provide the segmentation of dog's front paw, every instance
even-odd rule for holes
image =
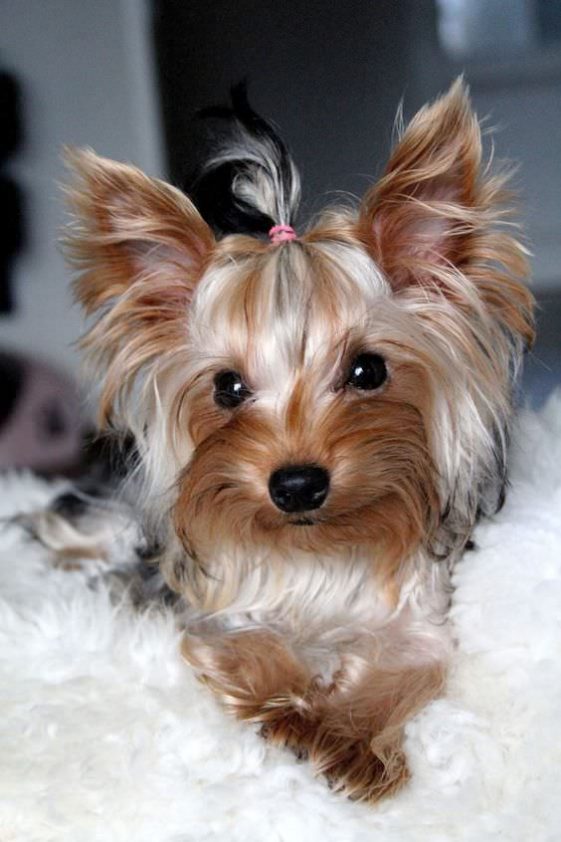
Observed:
[[[405,755],[401,746],[402,738],[401,729],[389,729],[375,736],[367,733],[349,733],[346,728],[328,727],[319,714],[315,715],[303,699],[301,709],[279,706],[275,711],[270,707],[267,713],[268,717],[260,732],[268,741],[291,749],[299,759],[309,759],[317,772],[325,776],[334,791],[340,792],[353,799],[372,803],[396,791],[410,778]]]
[[[315,768],[326,777],[333,789],[355,800],[374,802],[399,790],[409,778],[409,772],[405,755],[401,745],[401,735],[394,735],[385,742],[381,737],[356,739],[340,737],[331,734],[323,735],[311,754],[311,759]]]

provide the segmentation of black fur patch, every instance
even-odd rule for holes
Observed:
[[[296,176],[294,166],[287,148],[270,123],[253,110],[248,101],[246,83],[241,83],[231,88],[231,106],[218,106],[206,108],[198,113],[201,118],[212,121],[219,127],[211,141],[211,157],[200,166],[186,190],[202,216],[218,235],[237,233],[266,236],[275,223],[292,224],[295,210],[287,200],[293,194]],[[260,168],[263,174],[271,175],[280,186],[278,199],[284,208],[283,219],[272,208],[269,214],[234,193],[235,181],[241,177],[251,181],[253,176]],[[260,161],[249,153],[261,148],[264,153]]]

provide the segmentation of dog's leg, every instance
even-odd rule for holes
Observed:
[[[355,799],[373,802],[396,791],[407,781],[409,774],[403,744],[404,724],[432,699],[439,695],[443,687],[444,671],[442,664],[427,665],[386,668],[382,666],[360,667],[360,677],[354,678],[355,666],[347,676],[344,668],[327,699],[320,706],[322,710],[314,733],[311,737],[308,753],[313,765],[328,778],[334,788]]]
[[[250,631],[209,639],[186,636],[182,652],[220,699],[238,718],[261,723],[263,735],[271,742],[291,748],[300,757],[308,757],[318,772],[325,775],[333,788],[355,799],[373,802],[399,789],[409,775],[402,745],[404,724],[441,691],[444,677],[443,664],[435,663],[418,666],[372,666],[362,657],[350,656],[329,686],[314,678],[278,636],[268,632]]]
[[[279,636],[267,631],[252,630],[216,636],[203,636],[185,635],[182,646],[182,652],[187,661],[194,667],[203,681],[209,685],[224,706],[241,719],[262,722],[277,718],[283,710],[301,707],[309,692],[311,678],[307,669],[288,649]]]

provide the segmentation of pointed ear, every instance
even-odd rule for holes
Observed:
[[[83,339],[82,345],[97,368],[102,384],[100,423],[105,424],[129,413],[126,427],[133,425],[127,400],[137,376],[155,377],[164,361],[184,347],[188,309],[195,288],[211,258],[215,241],[212,232],[188,198],[172,186],[146,176],[139,169],[102,158],[89,151],[73,151],[66,156],[76,179],[67,192],[74,219],[68,229],[65,245],[70,260],[80,272],[75,287],[77,297],[88,314],[97,313],[99,318]]]
[[[519,281],[528,275],[526,249],[501,225],[512,210],[508,204],[510,197],[504,188],[508,175],[489,175],[488,167],[481,167],[481,132],[462,79],[458,79],[444,96],[419,111],[406,128],[392,153],[384,175],[366,194],[360,207],[358,229],[359,237],[396,291],[416,285],[436,287],[451,299],[474,303],[483,301],[511,333],[520,335],[528,345],[533,337],[531,296]]]
[[[414,274],[419,280],[433,265],[442,266],[454,261],[461,250],[462,235],[471,229],[474,222],[473,213],[478,203],[478,181],[481,156],[481,139],[478,121],[471,109],[466,90],[461,80],[457,80],[446,95],[420,110],[407,127],[393,151],[383,177],[365,196],[360,211],[361,234],[378,263],[384,268],[391,283],[398,287],[410,283]]]
[[[137,168],[100,157],[90,150],[67,150],[65,158],[74,175],[73,185],[66,190],[74,219],[68,229],[65,244],[69,259],[82,272],[75,285],[77,297],[88,313],[95,311],[108,302],[121,296],[136,282],[150,277],[165,298],[166,286],[176,294],[182,291],[187,301],[203,271],[214,244],[214,236],[190,200],[171,185],[147,176]]]

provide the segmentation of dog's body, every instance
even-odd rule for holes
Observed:
[[[262,723],[265,736],[311,758],[337,789],[369,801],[396,789],[408,776],[401,742],[404,722],[440,691],[451,646],[446,620],[452,566],[465,548],[479,514],[493,512],[502,501],[512,390],[522,349],[532,341],[532,302],[519,280],[527,273],[523,247],[502,227],[505,179],[481,171],[480,131],[460,83],[448,95],[420,112],[406,129],[380,182],[369,190],[358,210],[330,209],[300,236],[291,227],[299,196],[299,180],[284,146],[239,96],[231,116],[237,128],[236,141],[213,157],[195,191],[200,209],[223,235],[218,239],[186,195],[131,168],[81,152],[72,157],[79,179],[70,197],[78,220],[70,236],[71,254],[83,270],[76,291],[87,312],[100,315],[84,342],[103,375],[101,422],[133,433],[138,449],[142,517],[162,548],[159,565],[166,581],[188,604],[184,654],[225,704],[241,718]]]

